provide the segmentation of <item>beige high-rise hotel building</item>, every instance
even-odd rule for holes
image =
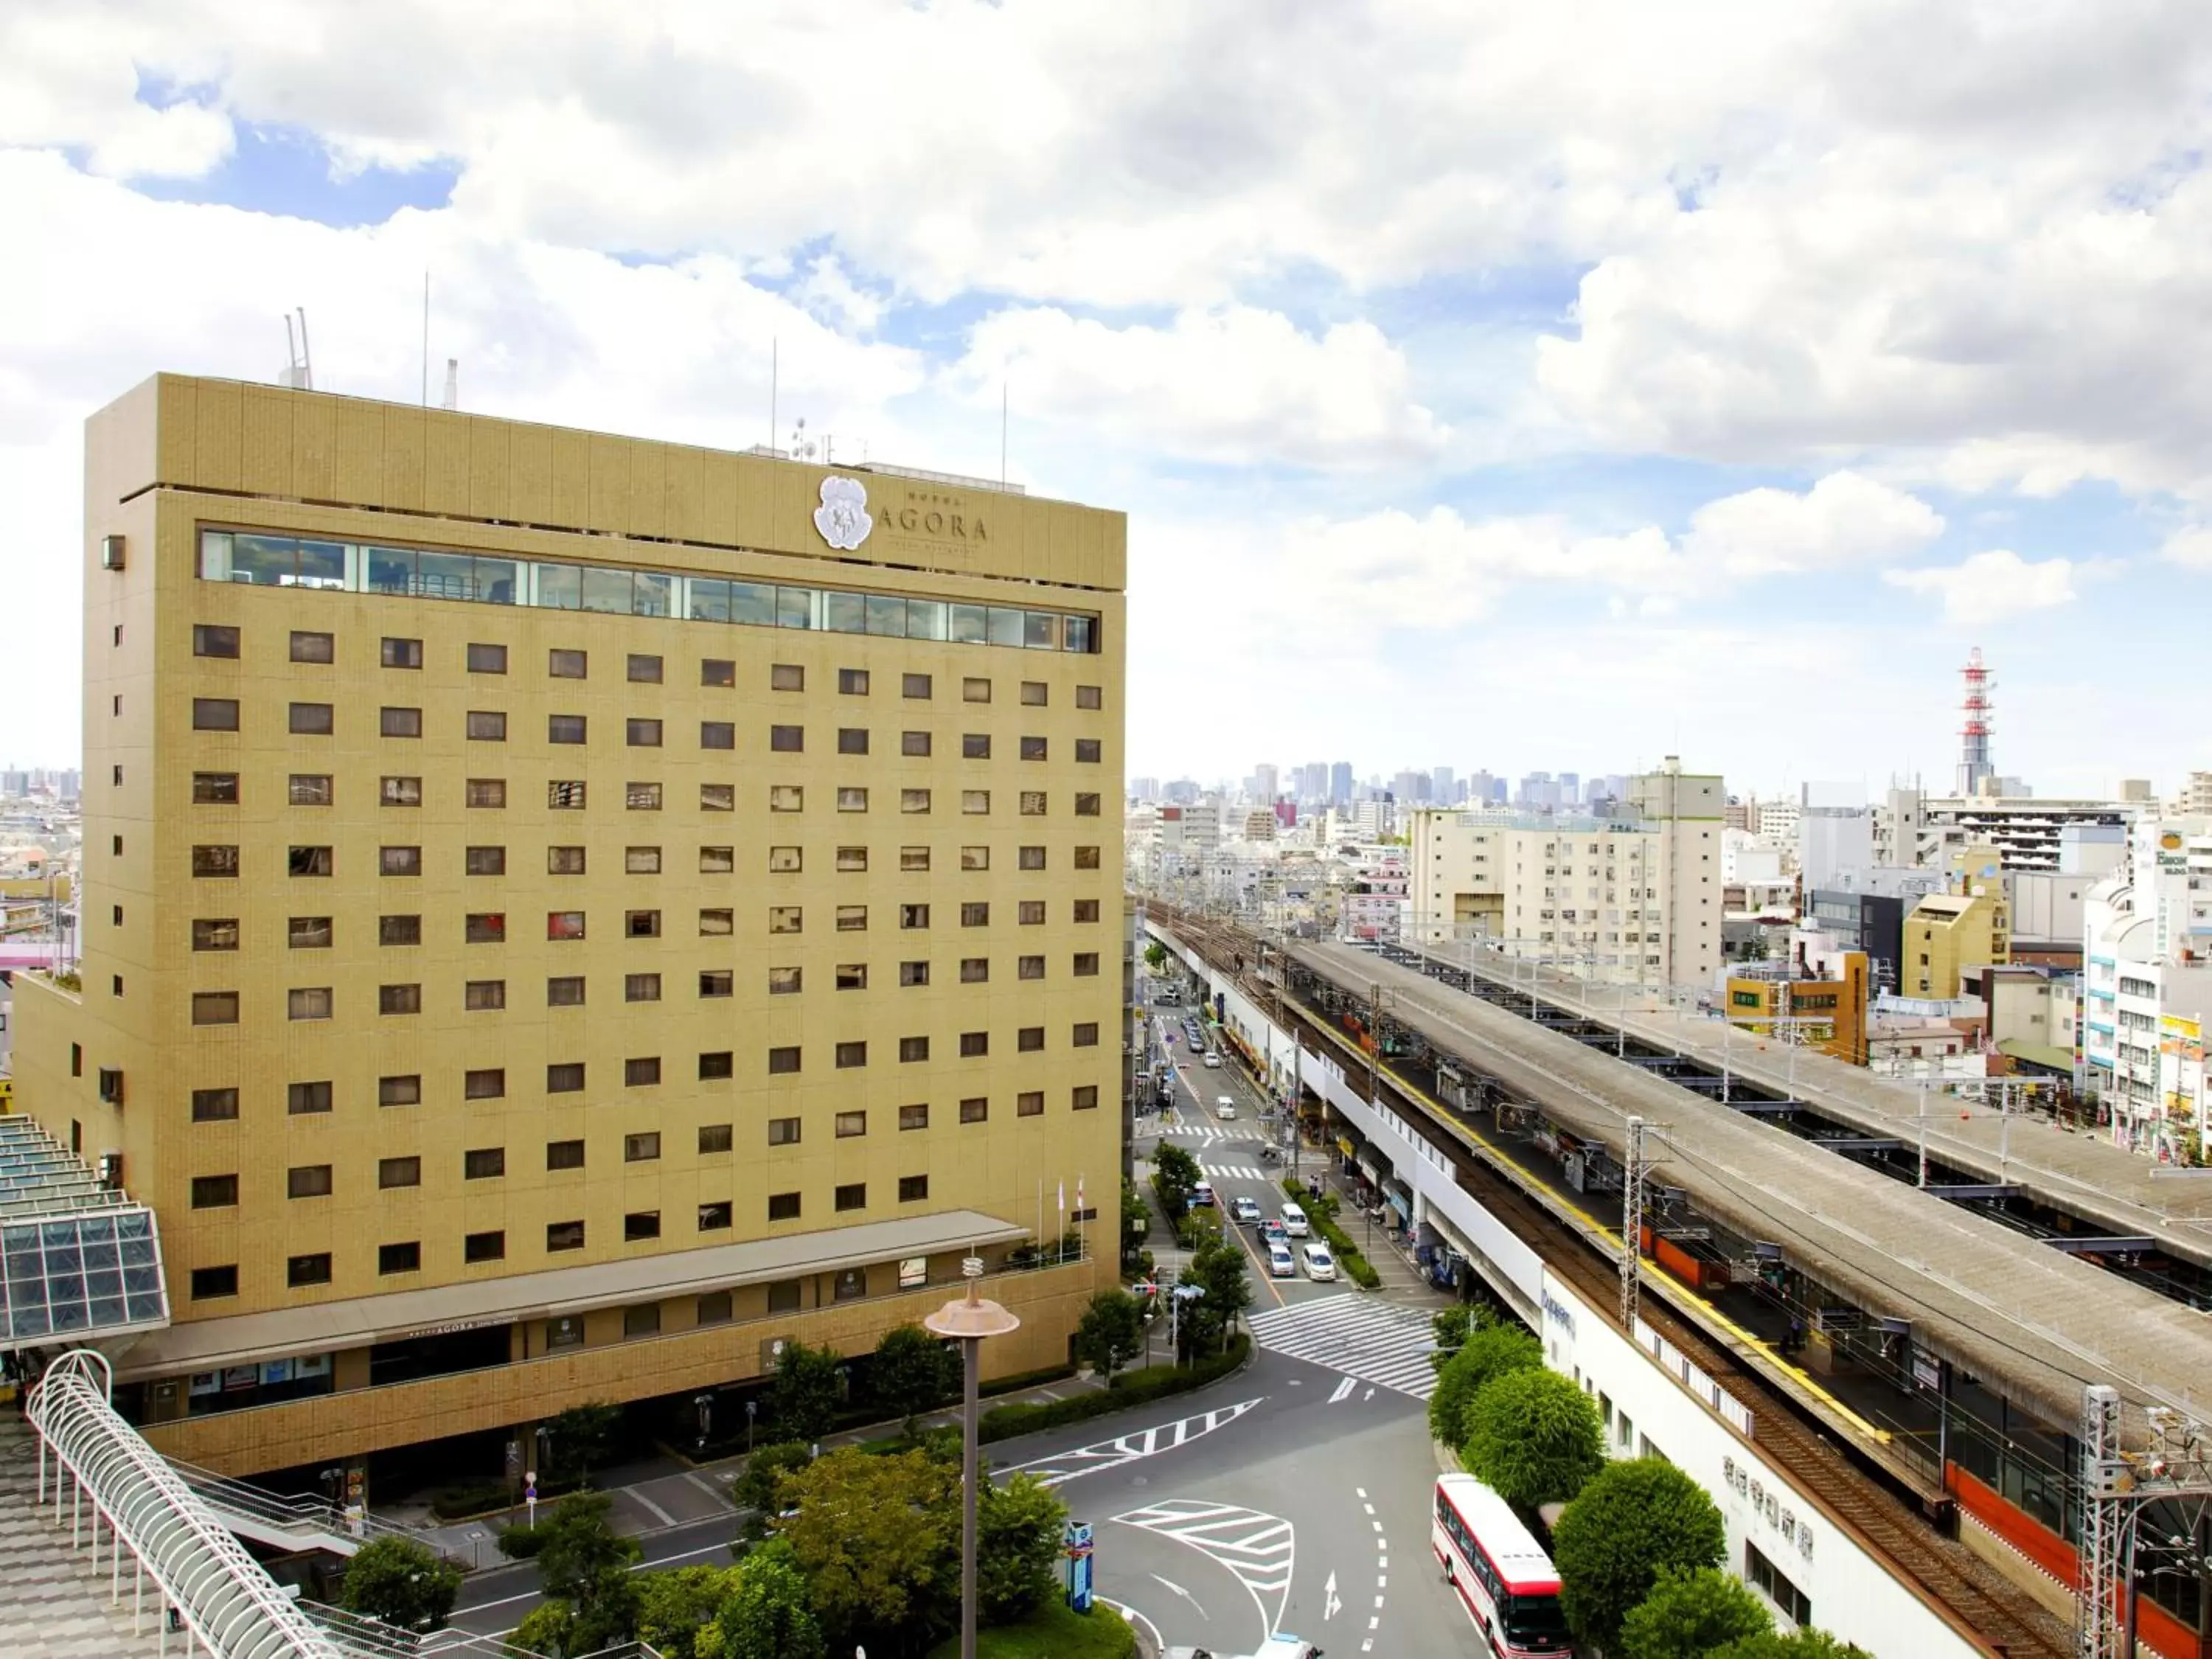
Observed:
[[[112,1344],[121,1403],[164,1453],[234,1474],[365,1464],[377,1452],[453,1437],[457,1470],[581,1401],[670,1401],[760,1376],[787,1338],[855,1353],[944,1302],[970,1253],[991,1268],[1082,1217],[1091,1259],[993,1279],[1023,1329],[986,1349],[991,1374],[1060,1364],[1082,1302],[1115,1279],[1121,1122],[1124,516],[941,476],[799,463],[287,389],[160,375],[91,417],[86,430],[84,947],[76,989],[25,978],[17,988],[16,1102],[155,1212],[171,1322]]]

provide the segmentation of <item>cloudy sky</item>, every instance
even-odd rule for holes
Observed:
[[[779,342],[782,411],[852,457],[995,474],[1002,386],[1012,407],[1010,470],[1033,489],[1129,510],[1133,772],[1230,777],[1261,761],[1624,771],[1670,751],[1747,787],[1951,770],[1959,661],[1979,643],[1997,671],[1997,765],[2056,793],[2212,765],[2212,39],[2200,0],[1686,0],[1564,5],[1320,0],[945,0],[935,4],[526,0],[76,0],[0,9],[0,763],[74,760],[82,417],[156,368],[272,380],[289,307],[307,308],[319,386],[371,397],[419,396],[422,273],[432,273],[434,359],[459,356],[465,408],[737,447],[768,438],[768,357]]]

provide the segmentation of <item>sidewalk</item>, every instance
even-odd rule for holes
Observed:
[[[608,1520],[615,1533],[627,1536],[738,1515],[731,1490],[745,1468],[747,1457],[740,1454],[694,1465],[665,1454],[611,1466],[599,1473],[592,1488],[613,1499]],[[424,1541],[477,1568],[504,1565],[495,1543],[500,1530],[528,1521],[527,1505],[454,1522],[434,1523],[426,1504],[378,1505],[378,1516],[416,1528]],[[1022,1390],[983,1397],[982,1409],[1017,1401],[1042,1404],[1107,1386],[1096,1376],[1080,1375]],[[896,1434],[902,1420],[893,1419],[834,1433],[819,1443],[823,1452]],[[957,1406],[925,1414],[917,1420],[921,1429],[959,1425],[960,1413]],[[559,1499],[550,1498],[538,1505],[541,1516]]]

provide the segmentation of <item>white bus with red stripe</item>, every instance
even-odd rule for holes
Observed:
[[[1560,1580],[1553,1562],[1523,1523],[1496,1492],[1468,1474],[1445,1474],[1437,1480],[1431,1541],[1447,1577],[1488,1644],[1488,1650],[1504,1659],[1570,1659],[1574,1650],[1560,1607]]]

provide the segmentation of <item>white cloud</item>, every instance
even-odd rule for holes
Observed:
[[[2185,568],[2212,572],[2212,526],[2191,525],[2176,532],[2166,539],[2160,551],[2165,559]]]
[[[1964,623],[1990,623],[2031,611],[2070,605],[2078,599],[2075,580],[2081,567],[2063,557],[2030,562],[2008,549],[1978,551],[1954,566],[1884,571],[1884,581],[1908,591],[1940,598],[1947,620]]]
[[[1340,323],[1317,336],[1303,332],[1279,313],[1237,307],[1179,313],[1169,325],[1116,327],[1048,307],[1000,311],[973,328],[965,356],[947,371],[948,380],[969,399],[997,407],[1002,378],[1024,417],[1082,428],[1127,446],[1176,457],[1232,463],[1278,462],[1328,469],[1405,468],[1433,459],[1446,434],[1429,411],[1411,400],[1407,361],[1371,323]]]
[[[1823,477],[1802,495],[1773,488],[1757,489],[1711,502],[1695,512],[1683,548],[1688,557],[1738,575],[1832,568],[1916,552],[1942,533],[1942,516],[1913,495],[1844,470]]]

